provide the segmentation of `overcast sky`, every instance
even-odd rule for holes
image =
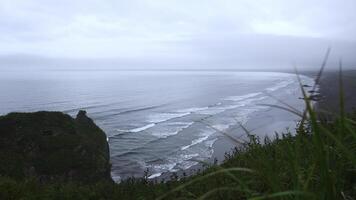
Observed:
[[[342,57],[346,66],[356,66],[356,0],[350,0],[158,0],[0,0],[0,67],[5,68],[11,66],[27,64],[32,65],[78,67],[86,62],[96,68],[103,66],[123,68],[143,68],[147,67],[166,68],[270,68],[290,66],[291,62],[304,66],[311,66],[319,64],[328,46],[332,47],[331,63]]]

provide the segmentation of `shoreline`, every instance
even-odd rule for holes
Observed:
[[[315,108],[320,114],[324,110],[328,110],[332,112],[339,112],[339,71],[327,71],[322,74],[318,87],[318,92],[321,96],[320,101],[315,101]],[[253,130],[254,134],[261,137],[265,134],[280,133],[286,131],[286,127],[296,127],[298,121],[290,121],[286,120],[278,121],[274,119],[274,123],[271,123],[261,116],[257,116],[253,121],[249,120],[245,126],[249,130]],[[356,93],[354,92],[356,88],[356,70],[347,70],[343,72],[343,89],[345,104],[345,110],[349,112],[356,109]],[[235,146],[232,142],[225,137],[220,137],[213,145],[214,152],[213,155],[207,162],[212,164],[216,158],[219,164],[223,163],[225,154],[232,151]],[[167,172],[156,178],[148,179],[151,181],[169,181],[171,176],[176,174],[179,179],[185,176],[183,175],[189,176],[193,175],[200,171],[204,170],[207,167],[199,163],[185,170],[181,170],[177,172]],[[299,73],[314,80],[318,73],[318,71],[303,71]],[[286,111],[270,108],[270,111],[275,112],[284,112],[282,113],[274,113],[277,114],[275,118],[281,116]],[[236,127],[235,131],[243,131],[238,127]],[[230,150],[226,152],[226,146],[228,146]],[[269,116],[273,118],[273,115]]]
[[[280,134],[288,131],[288,130],[294,134],[295,132],[296,125],[298,122],[297,117],[291,116],[285,113],[286,111],[275,108],[268,108],[268,117],[261,113],[256,113],[244,126],[247,130],[251,131],[251,134],[255,135],[263,141],[266,136],[270,138],[270,139],[274,139],[276,133]],[[224,162],[226,154],[232,152],[236,145],[235,143],[228,138],[222,135],[222,136],[218,138],[212,147],[213,151],[212,157],[205,161],[206,164],[199,163],[187,169],[183,169],[176,172],[166,172],[157,177],[148,180],[155,182],[168,181],[175,177],[179,179],[184,177],[193,175],[203,170],[207,167],[207,163],[211,165],[215,163],[220,165]],[[243,139],[247,139],[245,131],[237,125],[231,130],[227,134],[235,138]]]
[[[275,139],[274,138],[278,132],[278,136],[288,131],[295,135],[296,124],[300,121],[299,117],[284,110],[278,108],[270,107],[266,110],[260,111],[252,114],[248,121],[243,126],[254,135],[258,137],[263,141],[266,136],[271,139]],[[221,133],[221,136],[216,140],[212,146],[213,152],[212,157],[204,161],[204,163],[199,163],[192,166],[187,169],[182,169],[175,172],[165,172],[158,176],[153,178],[149,178],[149,181],[158,182],[171,180],[173,177],[178,179],[194,175],[203,170],[210,165],[217,164],[222,164],[225,159],[225,155],[233,151],[236,145],[231,139],[229,139]],[[245,132],[239,125],[235,125],[229,129],[226,133],[235,138],[243,140],[248,138]],[[314,80],[314,77],[309,74],[302,74],[302,75]],[[292,95],[285,97],[293,101],[296,97]]]

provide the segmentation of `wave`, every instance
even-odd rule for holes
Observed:
[[[203,110],[209,109],[209,107],[191,107],[193,108],[188,108],[179,110],[176,112],[185,113],[192,113]]]
[[[233,96],[228,97],[223,100],[234,101],[239,101],[250,98],[257,96],[263,93],[259,92],[256,92],[258,93],[250,93],[245,95]]]
[[[155,123],[152,123],[148,124],[144,126],[140,127],[126,130],[124,129],[115,129],[120,132],[122,133],[117,134],[113,135],[115,136],[125,133],[129,133],[127,132],[134,133],[141,132],[141,131],[151,128],[156,125]]]
[[[161,106],[147,106],[149,107],[144,107],[135,109],[131,109],[129,110],[123,111],[117,114],[126,114],[134,112],[144,111],[154,109],[159,107]]]
[[[227,124],[216,124],[211,126],[213,127],[213,128],[217,130],[222,131],[226,130],[231,126]]]
[[[218,138],[214,138],[214,139],[206,141],[205,144],[208,148],[212,148],[213,144],[216,142]]]
[[[235,105],[231,105],[217,106],[211,107],[208,109],[195,112],[198,114],[207,115],[215,115],[223,112],[227,110],[234,109],[245,105],[241,104],[237,104]],[[222,105],[221,103],[220,105]]]
[[[169,123],[165,123],[165,126],[174,126],[175,130],[171,131],[156,131],[152,132],[152,135],[161,138],[166,138],[170,136],[175,135],[182,131],[182,130],[187,128],[193,124],[195,122],[173,122]],[[163,119],[162,121],[154,123],[150,123],[144,126],[131,129],[116,129],[119,133],[110,136],[110,138],[128,133],[138,133],[156,126],[157,124],[165,122]],[[171,119],[181,116],[182,115],[175,115],[177,116],[168,119],[168,120]]]
[[[191,126],[195,122],[174,122],[166,124],[169,126],[174,126],[175,130],[171,131],[155,131],[151,134],[154,136],[161,138],[166,138],[170,136],[176,135],[182,131],[183,130]]]
[[[246,106],[249,104],[250,104],[255,101],[259,101],[264,99],[267,97],[263,96],[256,98],[251,98],[251,97],[260,95],[261,93],[257,94],[257,93],[254,95],[250,95],[250,97],[246,98],[241,98],[237,104],[225,105],[220,104],[219,106],[210,107],[209,109],[203,110],[196,112],[197,114],[210,115],[215,115],[224,112],[228,110],[235,109],[241,107]]]
[[[114,182],[118,183],[121,182],[121,176],[114,174],[112,170],[111,173],[111,177],[114,181]]]
[[[190,147],[195,145],[201,143],[209,138],[210,135],[208,135],[194,140],[191,142],[191,144],[181,147],[181,149],[182,151],[187,149],[190,148]]]
[[[148,129],[156,125],[154,124],[156,123],[150,123],[152,124],[145,125],[145,126],[133,129],[132,128],[129,132],[135,133],[140,132],[144,130]]]
[[[115,129],[120,132],[122,133],[116,134],[114,135],[119,135],[121,134],[130,132],[131,133],[137,133],[146,130],[155,126],[160,123],[167,121],[171,119],[181,117],[187,115],[187,113],[162,113],[158,114],[155,114],[150,116],[149,122],[152,122],[143,126],[131,129]],[[170,124],[180,125],[184,125],[183,129],[184,128],[186,128],[186,126],[190,126],[192,123],[175,122]],[[177,134],[175,130],[174,132],[170,133],[167,133],[167,136]]]
[[[266,91],[272,92],[283,88],[286,87],[294,82],[293,80],[286,80],[284,81],[283,81],[279,83],[272,87],[266,89]]]
[[[134,133],[140,132],[151,128],[157,125],[157,124],[161,124],[173,119],[180,118],[188,115],[194,113],[206,115],[214,115],[223,112],[227,110],[234,109],[244,106],[249,103],[255,101],[264,99],[266,97],[255,98],[251,98],[259,95],[263,93],[252,93],[247,95],[239,96],[239,98],[234,98],[242,100],[246,98],[246,100],[234,105],[230,105],[216,104],[216,106],[204,107],[195,107],[178,110],[176,112],[158,113],[150,115],[148,120],[150,123],[145,125],[141,127],[136,128],[127,130],[121,129],[117,129],[120,133],[114,135],[119,135],[127,132]],[[172,122],[164,124],[167,126],[172,126],[170,125],[176,126],[176,130],[170,131],[156,131],[152,133],[152,135],[161,138],[166,138],[170,136],[178,134],[182,130],[190,126],[195,122]],[[151,109],[155,107],[147,107],[140,109],[135,109],[129,112]]]
[[[150,179],[156,178],[162,175],[162,173],[156,173],[151,175],[147,178]]]
[[[160,176],[165,172],[176,172],[180,169],[181,169],[185,170],[198,163],[195,161],[190,160],[195,157],[198,157],[199,155],[198,153],[195,153],[191,154],[180,154],[173,156],[172,156],[167,160],[165,161],[168,163],[162,164],[158,164],[144,165],[145,168],[150,167],[148,168],[154,168],[152,169],[156,172],[148,177],[150,179],[152,179]]]
[[[108,110],[98,111],[100,112],[90,113],[94,115],[99,115],[103,113],[113,112],[113,113],[95,117],[95,119],[103,119],[120,115],[129,114],[134,112],[138,112],[143,111],[154,109],[159,107],[161,106],[147,106],[149,107],[145,107],[134,109],[124,110],[120,108],[121,109],[112,109],[112,108]]]
[[[204,110],[203,110],[196,112],[197,114],[208,115],[214,115],[225,111],[227,109],[225,109],[221,107],[211,107],[211,108]]]
[[[175,118],[179,118],[190,114],[190,112],[180,113],[170,112],[172,113],[161,113],[153,114],[148,117],[149,118],[149,122],[154,123],[161,123]]]

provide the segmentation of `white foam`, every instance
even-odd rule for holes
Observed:
[[[209,137],[209,135],[193,140],[190,145],[188,145],[181,147],[181,149],[182,151],[187,149],[190,148],[190,147],[200,143],[208,139]]]
[[[162,173],[156,173],[151,175],[147,178],[149,179],[152,179],[158,177],[162,175]]]
[[[120,132],[114,135],[114,136],[124,134],[126,132],[130,132],[130,129],[116,129],[116,131]]]
[[[230,126],[231,125],[223,124],[214,124],[216,125],[212,125],[212,127],[220,131],[223,131],[229,128]]]
[[[173,168],[177,165],[177,164],[179,160],[178,161],[176,160],[168,160],[168,163],[155,165],[151,165],[148,167],[152,167],[154,170],[155,171],[160,173],[169,171],[172,172],[178,171],[179,170]]]
[[[263,97],[253,98],[248,98],[244,100],[242,98],[237,104],[227,105],[223,105],[219,106],[211,107],[210,108],[205,110],[197,111],[198,114],[209,115],[215,115],[224,112],[228,110],[235,109],[241,107],[246,106],[256,101],[258,101],[262,100],[266,98],[265,96],[261,96]],[[257,96],[256,94],[255,96]]]
[[[193,113],[199,111],[208,109],[210,107],[194,107],[192,108],[182,109],[177,111],[177,112],[184,113]]]
[[[193,154],[181,154],[178,156],[179,162],[178,160],[177,167],[178,165],[179,169],[183,169],[185,170],[197,164],[198,164],[198,162],[191,159],[195,158],[197,160],[205,160],[201,158],[202,156],[202,154],[195,153]],[[210,158],[211,154],[209,154],[208,158],[209,156]],[[212,152],[208,152],[210,153]]]
[[[195,161],[190,160],[194,158],[201,156],[200,155],[199,153],[186,154],[182,153],[184,154],[178,154],[178,155],[174,157],[169,159],[169,162],[175,163],[175,167],[170,170],[172,172],[178,171],[179,168],[180,169],[187,169],[196,164],[198,163]],[[174,168],[178,168],[178,169],[176,169]]]
[[[189,168],[197,164],[198,162],[190,159],[203,156],[201,154],[197,153],[185,154],[187,153],[180,153],[173,156],[169,157],[165,164],[161,164],[143,165],[144,167],[148,167],[153,169],[154,173],[148,177],[150,179],[158,177],[162,175],[162,173],[167,172],[176,172],[180,169],[184,170]],[[210,157],[213,152],[213,150],[209,151],[207,155],[203,155],[207,158]],[[202,160],[202,157],[197,159]],[[211,142],[213,141],[208,141]]]
[[[228,105],[220,107],[220,109],[225,110],[236,109],[236,108],[244,106],[246,104],[240,103],[238,104],[232,105]]]
[[[226,105],[217,107],[207,110],[204,112],[201,113],[204,114],[202,113],[206,114],[218,114],[225,111],[238,108],[239,107],[245,106],[245,104],[237,103],[239,104],[231,105]]]
[[[119,175],[115,175],[112,171],[111,173],[111,177],[114,181],[115,182],[117,183],[121,182],[121,177]]]
[[[245,106],[246,105],[250,104],[256,101],[260,101],[266,99],[266,96],[261,96],[261,97],[249,99],[247,99],[241,102],[241,104]]]
[[[177,134],[184,129],[185,129],[192,125],[195,122],[174,122],[166,124],[168,126],[174,126],[173,130],[169,130],[153,131],[152,134],[153,135],[160,138],[167,138],[169,136],[175,135]]]
[[[249,98],[257,96],[263,93],[259,92],[256,92],[258,93],[250,93],[245,95],[235,96],[231,96],[224,99],[224,100],[235,101],[239,101]]]
[[[207,147],[212,148],[213,144],[216,142],[217,138],[214,138],[214,139],[206,141],[205,144]]]
[[[154,114],[149,116],[149,121],[153,123],[159,123],[167,121],[171,119],[182,117],[190,114],[190,112],[187,112],[183,113],[160,113]]]
[[[272,87],[265,89],[270,92],[271,92],[275,91],[279,89],[281,89],[285,87],[286,87],[294,82],[292,79],[288,79],[290,80],[286,80],[279,83]]]
[[[188,160],[198,156],[200,155],[197,153],[193,153],[195,154],[182,154],[181,156],[184,160]]]
[[[135,133],[140,132],[144,130],[148,129],[156,125],[154,124],[156,123],[152,123],[147,125],[146,125],[142,127],[136,128],[129,130],[129,132]]]
[[[195,112],[198,114],[207,115],[213,115],[226,111],[224,110],[227,110],[222,107],[214,107],[204,110],[199,111]]]
[[[199,156],[199,154],[198,153],[195,153],[191,154],[178,154],[169,158],[165,164],[151,165],[145,167],[152,167],[155,172],[155,173],[148,177],[150,179],[158,177],[164,172],[175,172],[179,170],[180,169],[187,169],[192,166],[198,163],[194,161],[191,161],[191,159]]]

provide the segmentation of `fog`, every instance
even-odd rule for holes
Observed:
[[[356,64],[356,1],[352,0],[327,1],[323,0],[308,1],[258,0],[224,0],[220,1],[206,0],[189,1],[151,0],[132,0],[128,1],[116,0],[79,0],[75,1],[65,0],[58,1],[34,0],[1,0],[0,5],[0,69],[5,70],[43,69],[50,70],[141,70],[145,69],[170,70],[176,69],[199,70],[290,70],[294,64],[301,69],[314,69],[318,68],[328,47],[332,49],[327,69],[333,69],[337,64],[338,60],[342,59],[345,68],[355,68]]]

